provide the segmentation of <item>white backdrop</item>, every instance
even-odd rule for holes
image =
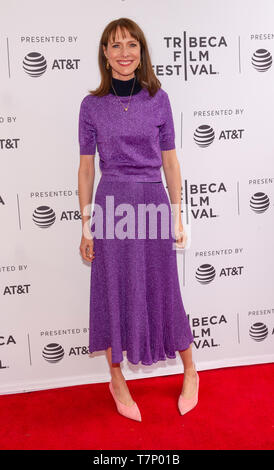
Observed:
[[[146,35],[155,73],[168,93],[172,105],[176,134],[177,155],[181,165],[183,217],[189,240],[186,250],[177,253],[182,296],[194,336],[193,356],[199,370],[250,364],[273,362],[274,302],[273,275],[274,270],[273,243],[273,178],[274,34],[274,2],[265,0],[247,2],[236,0],[152,1],[89,0],[48,2],[2,0],[0,24],[0,78],[1,82],[0,125],[1,184],[0,191],[1,245],[1,266],[0,393],[4,394],[89,383],[104,382],[111,378],[104,351],[88,355],[88,345],[90,264],[82,260],[79,250],[81,231],[77,186],[79,158],[78,117],[80,102],[90,89],[96,88],[100,79],[97,61],[99,39],[107,22],[120,17],[129,17],[138,23]],[[180,357],[157,363],[152,366],[134,365],[128,362],[125,351],[122,369],[127,379],[181,373],[183,369]],[[96,154],[96,176],[94,194],[100,177],[99,158]],[[49,220],[47,226],[42,228],[41,221]]]

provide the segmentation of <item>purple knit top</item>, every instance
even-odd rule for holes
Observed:
[[[160,88],[152,98],[146,88],[142,88],[139,92],[131,96],[128,109],[126,112],[121,103],[126,107],[129,101],[129,96],[117,96],[111,93],[101,97],[95,96],[90,94],[84,97],[80,105],[79,120],[79,143],[81,155],[95,155],[97,147],[100,158],[99,165],[102,175],[110,180],[129,181],[148,181],[153,182],[162,181],[161,176],[162,156],[160,151],[175,149],[175,135],[173,117],[169,99],[167,92]]]

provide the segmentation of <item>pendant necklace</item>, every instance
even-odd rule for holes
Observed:
[[[111,80],[111,85],[114,91],[114,92],[122,105],[125,111],[127,111],[129,106],[130,101],[134,87],[136,78],[136,77],[135,75],[134,80],[130,96],[129,101],[127,107],[124,107],[124,106],[116,92],[113,86],[113,85]]]

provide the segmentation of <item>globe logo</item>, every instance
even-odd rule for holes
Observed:
[[[269,198],[266,194],[261,192],[257,192],[251,197],[250,202],[250,206],[252,210],[256,213],[262,213],[266,211],[269,207],[270,206],[270,202]]]
[[[45,73],[47,67],[47,63],[45,58],[42,54],[35,52],[31,52],[24,57],[23,64],[23,68],[24,70],[29,76],[34,77],[39,77]]]
[[[36,225],[40,227],[41,228],[47,228],[54,224],[56,218],[55,213],[52,208],[51,208],[47,206],[38,206],[40,207],[36,208],[33,214],[32,219]]]
[[[64,355],[64,350],[62,346],[56,343],[50,343],[44,347],[43,352],[42,350],[42,355],[45,360],[50,363],[54,363],[58,362],[63,359]]]
[[[198,282],[199,282],[202,284],[207,284],[213,281],[214,277],[215,279],[216,272],[213,266],[208,264],[204,264],[200,266],[199,267],[196,271],[196,275],[195,276]]]
[[[272,65],[272,56],[268,50],[264,49],[259,49],[253,54],[252,59],[252,64],[255,69],[259,72],[264,72],[268,70]]]
[[[212,127],[208,125],[201,125],[195,130],[194,135],[194,140],[197,145],[201,147],[208,147],[214,141],[215,135],[214,131]]]
[[[268,335],[268,330],[267,326],[263,323],[261,322],[257,322],[250,327],[249,334],[252,339],[257,342],[260,342],[264,340]]]

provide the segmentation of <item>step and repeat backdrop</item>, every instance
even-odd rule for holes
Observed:
[[[193,4],[185,0],[159,1],[104,0],[104,4],[94,0],[48,2],[3,0],[1,4],[0,35],[0,155],[1,175],[0,198],[1,243],[0,290],[0,395],[73,385],[109,381],[109,368],[104,351],[88,354],[89,334],[90,264],[82,260],[79,249],[82,229],[77,188],[79,160],[78,121],[80,101],[101,82],[97,58],[100,37],[105,26],[114,19],[127,16],[137,22],[143,30],[147,39],[154,71],[170,98],[176,133],[176,148],[182,176],[182,216],[189,240],[185,250],[177,250],[178,269],[183,300],[194,337],[193,356],[199,370],[274,362],[273,222],[274,214],[274,142],[273,138],[274,76],[274,2],[250,0],[247,11],[244,1],[200,0]],[[183,372],[181,357],[158,362],[152,366],[134,365],[128,362],[125,351],[122,369],[127,378],[140,378]],[[93,197],[100,178],[99,155],[95,153],[96,174]],[[162,170],[163,181],[167,191],[165,176]]]

